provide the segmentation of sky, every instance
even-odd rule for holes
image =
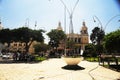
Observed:
[[[61,2],[60,0],[0,0],[0,17],[4,28],[8,28],[12,29],[21,27],[27,25],[27,27],[31,28],[32,29],[43,29],[47,32],[44,34],[46,39],[45,40],[46,44],[49,40],[49,39],[45,34],[49,32],[52,29],[56,29],[58,25],[58,21],[59,23],[60,21],[64,31],[64,17],[65,19],[64,12],[64,7],[65,7]],[[91,33],[93,28],[97,26],[101,27],[100,21],[102,24],[102,26],[106,33],[107,33],[120,29],[120,22],[117,21],[120,20],[120,7],[118,3],[117,5],[117,0],[79,0],[79,2],[76,7],[73,14],[73,23],[74,33],[80,33],[80,30],[82,26],[82,22],[85,21],[88,28],[88,32],[90,36]],[[63,1],[67,8],[70,12],[71,13],[74,6],[77,0],[63,0]],[[69,31],[69,23],[70,21],[68,12],[66,12],[66,33],[70,32]],[[95,23],[93,19],[93,18],[93,16],[96,21]],[[36,28],[35,25],[35,24],[37,24]],[[99,18],[99,22],[98,20]],[[107,23],[107,27],[106,25]],[[116,16],[117,15],[119,16]]]

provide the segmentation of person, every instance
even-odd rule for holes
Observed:
[[[27,62],[29,62],[31,58],[30,57],[30,53],[27,52],[27,54],[25,56]]]
[[[20,60],[20,54],[21,53],[17,52],[17,60]]]
[[[16,51],[13,55],[13,60],[15,60],[16,61],[18,57],[18,55]]]

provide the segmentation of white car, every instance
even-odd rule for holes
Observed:
[[[10,55],[6,54],[4,55],[2,55],[2,59],[9,59],[10,57]]]

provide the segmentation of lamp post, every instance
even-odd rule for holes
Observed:
[[[120,14],[113,16],[106,24],[104,28],[104,30],[105,30],[108,24],[115,18],[119,16],[120,16]],[[120,20],[118,20],[119,21],[120,23]]]
[[[25,27],[28,27],[29,29],[29,18],[26,18]]]
[[[61,2],[64,6],[64,24],[65,28],[64,26],[65,30],[66,33],[66,10],[68,12],[70,20],[69,33],[74,33],[73,28],[73,23],[72,18],[73,20],[73,14],[77,5],[79,1],[80,0],[77,0],[72,10],[71,9],[71,13],[70,11],[67,7],[65,3],[64,4],[63,0],[60,0]]]
[[[101,22],[97,16],[94,16],[93,18],[94,22],[96,22],[95,18],[96,18],[101,26],[101,30],[103,27],[103,26]]]
[[[73,23],[72,18],[73,20],[73,14],[77,5],[79,1],[80,0],[77,0],[72,10],[70,11],[66,5],[63,0],[61,0],[59,1],[63,4],[64,8],[64,30],[66,33],[66,10],[68,12],[70,20],[70,28],[69,32],[72,33],[73,33]],[[48,0],[50,1],[52,0]]]
[[[104,30],[105,33],[105,30],[109,23],[114,19],[119,16],[120,16],[120,14],[119,14],[117,15],[116,15],[110,18],[104,27],[103,26],[99,18],[96,16],[93,17],[94,22],[96,22],[95,17],[101,26],[101,29]],[[120,23],[120,20],[118,20],[119,21]]]

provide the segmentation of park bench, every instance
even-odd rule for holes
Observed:
[[[118,60],[120,57],[119,55],[100,55],[99,58],[99,65],[101,62],[104,67],[106,61],[108,63],[108,67],[110,67],[111,62],[115,62],[115,66],[117,66],[117,70],[118,70],[119,62],[119,60]]]

